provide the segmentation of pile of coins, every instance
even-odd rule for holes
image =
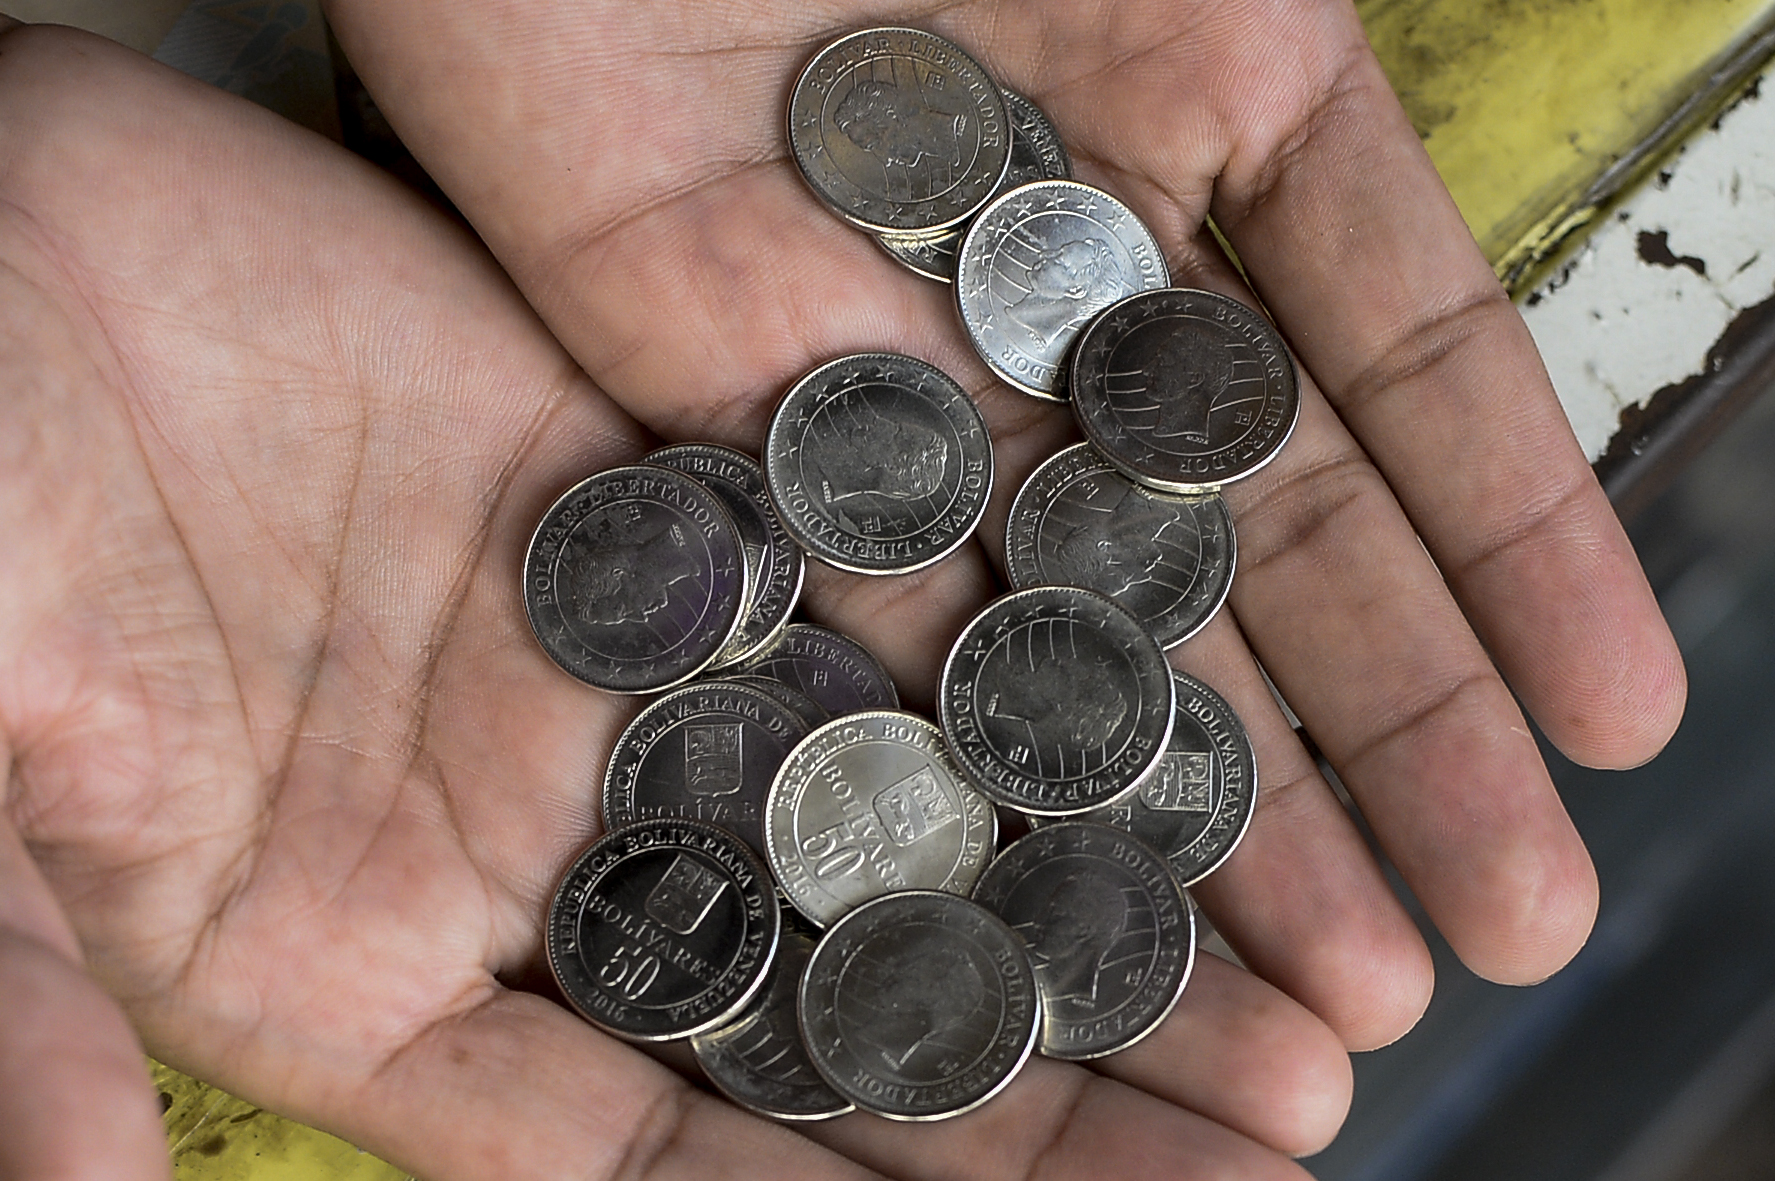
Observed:
[[[1021,390],[1072,403],[1086,440],[1038,466],[1013,502],[1005,544],[1012,591],[990,603],[960,632],[941,671],[936,722],[901,709],[891,677],[856,640],[792,619],[807,556],[850,572],[894,576],[940,561],[974,532],[993,486],[993,450],[980,412],[954,380],[921,360],[887,352],[844,357],[814,369],[784,394],[769,425],[761,461],[713,444],[676,445],[582,481],[550,507],[534,534],[524,570],[525,606],[542,647],[565,671],[608,692],[657,693],[616,740],[601,787],[606,833],[567,869],[546,922],[548,957],[566,999],[593,1024],[636,1042],[687,1039],[713,1085],[749,1109],[781,1119],[823,1119],[858,1108],[898,1119],[931,1120],[973,1109],[1004,1087],[1033,1052],[1074,1060],[1114,1053],[1152,1032],[1179,1000],[1195,960],[1191,885],[1223,863],[1244,834],[1256,796],[1255,758],[1238,716],[1210,687],[1169,667],[1164,651],[1199,631],[1227,597],[1235,560],[1233,521],[1216,488],[1265,464],[1287,439],[1299,406],[1288,352],[1262,316],[1216,293],[1171,288],[1161,251],[1139,219],[1111,195],[1071,180],[1068,153],[1035,104],[1004,90],[962,49],[917,29],[877,29],[849,35],[816,53],[792,89],[788,127],[793,155],[816,195],[920,274],[953,281],[962,322],[988,365]],[[1000,828],[1029,832],[1000,850]]]

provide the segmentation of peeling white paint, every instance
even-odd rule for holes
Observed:
[[[1660,174],[1633,194],[1557,276],[1526,299],[1521,311],[1544,357],[1555,388],[1585,452],[1593,461],[1605,450],[1626,407],[1644,404],[1658,389],[1703,371],[1708,351],[1740,311],[1775,296],[1775,68],[1763,74],[1760,96],[1748,96],[1712,127],[1693,136]],[[1705,277],[1686,265],[1658,265],[1641,257],[1641,235],[1662,233],[1671,256],[1704,263]]]

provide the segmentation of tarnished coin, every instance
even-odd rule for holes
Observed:
[[[1234,576],[1236,545],[1231,513],[1218,493],[1188,497],[1156,492],[1133,482],[1109,464],[1088,444],[1077,444],[1052,457],[1035,470],[1015,498],[1007,521],[1006,560],[1011,586],[1074,585],[1104,593],[1135,616],[1165,649],[1191,637],[1214,616],[1225,600]]]
[[[1255,755],[1246,730],[1228,703],[1203,682],[1175,670],[1176,717],[1171,739],[1158,769],[1133,793],[1082,817],[1129,831],[1166,856],[1175,876],[1185,887],[1201,880],[1225,862],[1245,834],[1252,817],[1257,788]]]
[[[957,258],[955,288],[961,316],[972,343],[993,370],[1012,385],[1039,397],[1063,401],[1067,395],[1063,362],[1078,333],[1093,316],[1130,294],[1168,285],[1168,271],[1162,253],[1147,227],[1124,204],[1103,191],[1069,180],[1049,180],[1023,186],[996,196],[968,228]]]
[[[763,807],[777,769],[791,749],[811,730],[808,724],[788,706],[760,689],[724,680],[696,683],[676,690],[649,704],[619,736],[607,765],[601,796],[605,827],[613,829],[640,821],[668,817],[697,819],[719,825],[741,837],[761,858],[764,854]]]
[[[655,691],[688,679],[709,665],[728,645],[743,616],[748,587],[742,540],[718,498],[692,477],[652,465],[632,465],[600,472],[570,489],[549,508],[531,539],[524,568],[524,595],[528,618],[544,650],[567,672],[601,689],[627,693]]]
[[[807,695],[835,717],[864,710],[882,709],[897,710],[901,704],[892,678],[874,656],[854,639],[815,625],[798,623],[789,625],[775,642],[744,669],[748,673],[772,678]]]
[[[793,86],[788,107],[788,136],[792,157],[814,193],[838,215],[872,232],[922,232],[953,225],[974,214],[998,187],[1010,161],[1011,133],[1003,101],[993,80],[973,58],[945,39],[912,28],[877,28],[850,34],[816,52]]]
[[[845,916],[819,941],[799,994],[801,1026],[811,1061],[834,1089],[866,1110],[901,1120],[934,1120],[971,1110],[1004,1088],[1026,1062],[1036,1042],[1040,1025],[1040,1001],[1023,941],[997,916],[970,900],[941,892],[909,891],[883,896]]]
[[[971,782],[995,801],[1032,814],[1060,815],[1082,812],[1113,800],[1149,774],[1163,754],[1172,729],[1173,691],[1169,667],[1159,645],[1128,612],[1097,592],[1073,587],[1039,587],[999,597],[967,624],[946,659],[939,686],[938,716],[955,758]]]
[[[1012,134],[1010,165],[997,192],[1039,180],[1072,178],[1070,159],[1055,128],[1035,103],[1022,95],[1000,87],[1010,121]],[[932,234],[882,234],[876,240],[889,255],[920,275],[944,282],[952,282],[964,227]]]
[[[916,715],[894,711],[872,711],[839,718],[814,731],[785,759],[769,792],[766,827],[766,856],[786,897],[804,915],[823,927],[865,901],[891,891],[926,888],[967,895],[991,856],[996,841],[996,816],[990,804],[962,781],[935,726]]]
[[[651,820],[610,832],[583,852],[566,873],[551,902],[546,939],[549,962],[561,991],[583,1017],[609,1032],[633,1041],[658,1041],[685,1037],[729,1023],[757,993],[774,955],[782,918],[767,873],[738,837],[716,826],[690,820]]]
[[[750,658],[776,637],[787,622],[800,596],[805,566],[803,552],[784,531],[766,492],[762,468],[751,457],[730,448],[704,443],[686,443],[657,450],[645,456],[644,462],[678,470],[695,478],[717,495],[737,527],[744,547],[749,580],[749,592],[745,612],[734,636],[713,663],[716,667],[729,666]]]
[[[706,1075],[726,1097],[753,1112],[782,1120],[805,1121],[828,1119],[851,1112],[855,1105],[832,1090],[811,1064],[799,1030],[798,997],[801,978],[815,947],[815,940],[796,931],[784,930],[765,986],[736,1021],[720,1029],[691,1038],[692,1050]]]
[[[1209,291],[1165,289],[1140,294],[1105,312],[1084,334],[1072,362],[1073,404],[1082,431],[1109,461],[1137,481],[1162,490],[1186,493],[1211,490],[1254,472],[1274,458],[1290,436],[1300,412],[1296,367],[1278,333],[1262,315],[1233,299]]]
[[[937,368],[910,357],[876,352],[845,357],[817,368],[795,384],[779,404],[768,428],[764,461],[768,489],[786,530],[815,558],[842,569],[865,574],[904,573],[924,567],[949,554],[973,532],[984,510],[992,485],[993,463],[990,439],[982,415],[963,389]]]
[[[726,679],[755,688],[770,695],[786,706],[802,720],[810,731],[830,719],[830,713],[809,696],[781,682],[766,676],[744,672],[730,674]]]
[[[1051,1057],[1075,1060],[1094,1058],[1123,1049],[1144,1038],[1169,1014],[1184,989],[1193,966],[1195,944],[1192,906],[1161,856],[1129,834],[1099,824],[1071,821],[1042,826],[1014,843],[995,859],[975,890],[974,899],[1004,919],[1027,943],[1044,1011],[1040,1051]]]

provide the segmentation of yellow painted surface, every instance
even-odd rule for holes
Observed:
[[[338,1139],[263,1110],[155,1062],[152,1080],[162,1096],[165,1124],[177,1181],[405,1181],[409,1175]]]
[[[1675,141],[1686,127],[1666,125],[1692,95],[1705,93],[1692,122],[1702,121],[1731,97],[1733,79],[1713,76],[1772,24],[1775,0],[1356,0],[1382,64],[1487,257],[1515,290],[1534,280],[1538,265],[1556,254],[1593,216],[1606,195],[1593,190],[1610,168],[1655,137]],[[404,1181],[407,1175],[337,1139],[263,1111],[157,1064],[154,1082],[168,1098],[167,1131],[178,1181]]]
[[[1713,86],[1716,68],[1752,47],[1775,15],[1772,0],[1357,0],[1357,7],[1384,69],[1486,255],[1514,290],[1533,280],[1535,264],[1550,256],[1594,215],[1597,201],[1589,189],[1612,166],[1648,140],[1697,92],[1713,91],[1685,127],[1669,128],[1673,140],[1731,98],[1733,78]]]

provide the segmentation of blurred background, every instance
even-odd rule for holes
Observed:
[[[1775,133],[1775,0],[1356,0],[1366,28],[1395,88],[1478,240],[1534,331],[1568,416],[1630,531],[1687,659],[1692,690],[1686,721],[1663,756],[1632,773],[1586,772],[1546,749],[1549,765],[1600,870],[1603,909],[1591,942],[1566,971],[1533,989],[1492,987],[1468,974],[1426,926],[1438,965],[1437,993],[1420,1027],[1397,1045],[1357,1057],[1355,1105],[1340,1139],[1305,1165],[1322,1181],[1775,1181],[1775,396]],[[446,204],[387,126],[329,36],[315,0],[0,0],[0,13],[90,28],[339,141]],[[374,1158],[157,1065],[171,1149],[181,1181],[377,1181],[405,1176]]]

